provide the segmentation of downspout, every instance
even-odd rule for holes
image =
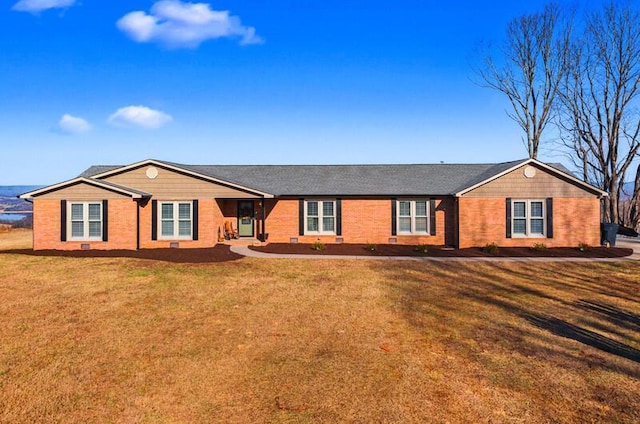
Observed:
[[[454,200],[454,227],[455,231],[454,236],[454,246],[455,250],[460,248],[459,236],[460,238],[460,233],[459,210],[459,197],[455,195]]]
[[[136,250],[140,250],[140,202],[136,200]]]
[[[262,216],[261,221],[262,219],[261,228],[261,240],[262,242],[266,242],[265,236],[266,232],[265,233],[266,209],[266,201],[264,196],[262,196],[262,202],[261,200],[262,206]]]
[[[35,250],[35,236],[36,232],[35,227],[35,218],[34,220],[35,214],[33,209],[34,201],[33,203],[34,198],[26,198],[28,199],[23,199],[32,204],[31,224],[32,235],[31,233],[32,239],[32,250]],[[19,199],[20,199],[20,196],[15,196]]]

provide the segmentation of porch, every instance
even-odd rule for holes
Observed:
[[[260,245],[269,238],[265,228],[266,214],[265,202],[264,198],[226,198],[222,199],[218,198],[216,201],[222,214],[222,221],[218,231],[218,242],[231,245]]]

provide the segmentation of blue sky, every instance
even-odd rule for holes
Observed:
[[[527,157],[519,128],[506,115],[507,102],[499,93],[474,85],[472,68],[479,42],[500,40],[509,19],[542,8],[544,1],[378,1],[232,0],[191,3],[177,0],[149,1],[41,0],[10,0],[0,5],[0,184],[50,184],[74,177],[91,164],[126,164],[149,158],[196,164],[290,164],[496,162]],[[541,160],[559,160],[548,152],[541,153]]]

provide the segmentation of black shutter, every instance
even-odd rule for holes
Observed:
[[[102,204],[102,239],[105,243],[106,242],[108,241],[108,201],[103,199]]]
[[[339,198],[337,199],[336,200],[336,235],[341,237],[342,233],[342,224],[341,226],[342,210],[341,199]]]
[[[395,236],[397,233],[396,211],[396,198],[392,198],[391,201],[391,234]]]
[[[436,208],[435,204],[436,200],[430,197],[429,202],[429,206],[430,228],[430,235],[434,236],[435,234],[436,236]]]
[[[305,224],[304,223],[304,199],[300,197],[299,202],[299,235],[302,236],[304,235]]]
[[[60,205],[60,241],[65,242],[67,241],[67,201],[65,200],[61,200]]]
[[[511,238],[512,236],[512,220],[511,209],[512,211],[511,204],[511,198],[507,198],[506,201],[506,238]]]
[[[157,200],[152,200],[152,205],[151,203],[152,208],[151,213],[152,214],[151,221],[152,219],[151,226],[151,239],[153,240],[157,240]]]
[[[547,238],[553,238],[553,198],[547,198],[546,201],[546,210],[547,226],[546,231],[547,229]]]
[[[193,228],[193,232],[192,236],[193,240],[198,240],[199,234],[198,235],[199,229],[199,203],[197,199],[195,199],[192,206],[193,208],[193,212],[192,216],[193,222],[192,221]]]

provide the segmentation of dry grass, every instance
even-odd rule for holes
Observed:
[[[9,226],[0,224],[0,250],[21,249],[25,249],[32,248],[32,231],[28,229],[13,229]]]
[[[242,260],[219,264],[185,265],[124,258],[55,258],[3,254],[0,263],[0,422],[15,423],[49,422],[128,423],[186,422],[193,423],[304,422],[640,422],[640,307],[638,291],[640,264],[631,262],[582,264],[546,263],[422,263],[362,261]]]

